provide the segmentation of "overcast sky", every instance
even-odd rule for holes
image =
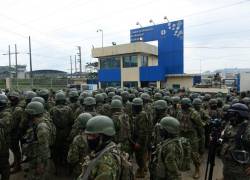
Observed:
[[[28,36],[30,35],[32,40],[33,66],[33,70],[44,69],[56,69],[70,72],[70,66],[69,55],[74,56],[77,52],[76,46],[82,46],[83,63],[94,61],[91,57],[91,47],[101,47],[101,34],[95,31],[100,28],[104,31],[104,46],[109,46],[113,42],[119,44],[128,43],[130,39],[129,37],[130,29],[137,28],[136,23],[138,21],[144,26],[149,25],[149,19],[153,19],[156,24],[164,22],[163,17],[167,16],[170,21],[184,19],[184,66],[185,73],[196,73],[207,70],[213,70],[221,68],[250,68],[250,0],[131,0],[6,0],[2,0],[0,7],[0,54],[7,53],[9,43],[11,46],[11,50],[14,51],[14,44],[17,44],[17,48],[20,53],[18,56],[18,64],[29,64],[28,47]],[[0,56],[1,65],[8,65],[8,56]],[[12,56],[12,65],[14,62],[14,56]]]

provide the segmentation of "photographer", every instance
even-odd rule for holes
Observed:
[[[236,103],[231,106],[227,111],[228,115],[227,115],[229,122],[222,134],[223,141],[221,155],[222,155],[222,159],[224,166],[223,170],[224,180],[246,180],[250,179],[250,166],[249,162],[250,142],[250,129],[248,121],[249,119],[249,108],[245,105],[241,103]]]

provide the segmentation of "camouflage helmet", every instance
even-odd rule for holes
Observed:
[[[209,101],[211,99],[211,95],[209,94],[205,94],[204,99],[202,100],[207,101]]]
[[[70,91],[69,94],[69,98],[77,98],[79,96],[77,91]]]
[[[66,96],[65,93],[61,92],[57,93],[56,92],[55,101],[65,101],[66,100]]]
[[[104,100],[108,98],[107,94],[105,92],[101,94],[103,96]]]
[[[198,106],[202,105],[202,100],[199,98],[195,98],[193,101],[193,105],[197,105]]]
[[[151,99],[149,94],[147,93],[143,93],[140,95],[140,99],[141,98],[145,101],[150,101]]]
[[[98,115],[98,116],[93,117],[87,121],[85,132],[87,134],[103,134],[107,136],[114,136],[116,132],[115,133],[115,129],[114,125],[113,120],[106,116],[102,116]]]
[[[115,99],[111,101],[111,108],[116,109],[122,109],[123,107],[122,101],[118,99]]]
[[[225,104],[222,109],[224,112],[228,110],[230,107],[230,105],[229,104]]]
[[[250,97],[244,97],[242,100],[243,103],[247,105],[249,105],[250,103]]]
[[[3,107],[7,105],[8,99],[6,95],[2,94],[0,94],[0,107]]]
[[[210,106],[215,105],[217,106],[218,101],[216,101],[218,100],[213,98],[209,100],[209,104]]]
[[[121,96],[117,95],[116,95],[112,97],[112,100],[116,100],[116,99],[121,101],[122,103],[123,100]]]
[[[160,93],[155,93],[154,95],[154,99],[157,100],[161,100],[162,98],[162,94]]]
[[[121,95],[123,99],[128,100],[129,96],[129,92],[128,91],[125,91],[121,92]]]
[[[164,96],[163,98],[167,103],[171,103],[172,102],[172,98],[169,96]]]
[[[180,128],[180,124],[178,120],[176,118],[172,117],[165,117],[161,119],[160,123],[159,123],[161,128],[165,129],[168,133],[173,134],[175,135],[179,133]]]
[[[199,94],[197,93],[191,93],[190,95],[190,99],[195,100],[193,99],[198,98]]]
[[[174,105],[179,103],[180,101],[180,97],[179,96],[176,96],[172,97],[172,102]]]
[[[47,89],[40,89],[38,92],[38,96],[42,97],[50,95],[49,94],[49,90]]]
[[[25,94],[25,99],[27,100],[31,100],[32,98],[37,96],[37,94],[35,92],[31,91],[27,91]]]
[[[84,91],[79,95],[82,96],[83,98],[90,97],[91,97],[91,94],[86,91]]]
[[[132,105],[137,106],[143,106],[143,100],[140,98],[134,98],[132,102]]]
[[[96,99],[92,97],[86,97],[84,100],[84,105],[88,106],[95,105],[96,105]]]
[[[135,94],[129,94],[129,99],[131,100],[135,98],[136,98]]]
[[[44,105],[45,105],[45,101],[44,98],[40,97],[33,97],[31,100],[31,102],[39,102],[43,104]]]
[[[25,109],[25,113],[26,112],[31,115],[38,115],[44,113],[44,108],[43,104],[37,101],[33,102],[30,102]]]
[[[112,99],[113,96],[115,96],[115,92],[112,91],[108,93],[108,98]]]
[[[97,103],[103,103],[104,101],[104,96],[101,94],[96,94],[95,97]]]
[[[8,97],[14,97],[18,99],[20,98],[20,96],[18,92],[16,91],[11,91],[10,93],[9,91]]]
[[[164,100],[158,100],[154,102],[153,107],[158,110],[166,110],[167,106],[167,102]]]
[[[86,127],[86,125],[87,121],[93,117],[91,114],[87,113],[82,113],[77,117],[76,121],[79,122],[79,128],[81,129],[85,129]]]
[[[188,98],[185,98],[181,99],[181,105],[193,106],[192,105],[192,103],[190,99]]]

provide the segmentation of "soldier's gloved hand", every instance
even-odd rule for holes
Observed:
[[[39,164],[36,169],[36,173],[39,175],[43,174],[45,170],[44,165],[43,164]]]
[[[134,149],[137,150],[139,150],[141,147],[141,145],[137,143],[134,144]]]
[[[247,176],[250,176],[250,167],[246,168],[245,172]]]

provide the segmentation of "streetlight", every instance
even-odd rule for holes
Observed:
[[[103,30],[102,29],[98,29],[97,32],[101,32],[102,34],[102,49],[103,47]]]
[[[141,26],[140,22],[136,22],[136,25],[139,25],[142,29],[142,24]]]
[[[153,23],[151,24],[155,25],[154,21],[151,19],[150,18],[149,23]]]

